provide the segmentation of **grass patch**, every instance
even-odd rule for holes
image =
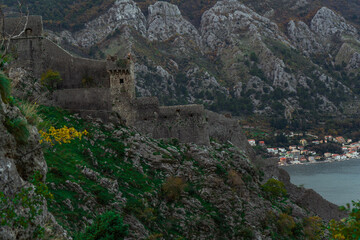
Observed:
[[[4,103],[8,103],[11,95],[11,83],[10,79],[5,76],[4,73],[0,72],[0,93],[2,100]]]
[[[30,135],[27,125],[27,123],[25,119],[19,118],[12,119],[6,118],[5,123],[5,125],[8,131],[14,136],[17,143],[22,144],[26,144]]]

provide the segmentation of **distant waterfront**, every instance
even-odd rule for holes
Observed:
[[[352,200],[360,200],[360,159],[353,159],[349,160],[336,162],[327,162],[320,164],[306,164],[285,166],[281,167],[290,173],[292,183],[296,185],[302,185],[306,188],[312,188],[326,199],[338,205],[344,205],[347,203],[351,203]]]

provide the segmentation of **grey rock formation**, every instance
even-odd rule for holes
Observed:
[[[292,42],[297,48],[302,50],[308,57],[310,54],[317,53],[325,51],[324,50],[323,46],[319,43],[316,37],[316,36],[305,23],[301,21],[296,22],[292,20],[288,23],[288,27],[287,29],[289,37],[292,41]]]
[[[32,74],[23,68],[11,68],[9,71],[9,76],[12,80],[12,95],[17,98],[29,101],[30,102],[40,104],[49,105],[53,103],[51,100],[51,94],[45,86],[41,85],[40,80],[32,76]]]
[[[89,47],[97,43],[102,40],[107,36],[112,33],[118,28],[122,26],[131,26],[135,28],[141,35],[146,36],[146,21],[145,17],[141,11],[137,6],[134,1],[130,0],[117,0],[111,8],[104,14],[86,24],[84,29],[74,34],[74,38],[75,38],[78,45],[84,47]]]
[[[225,0],[223,1],[219,1],[210,9],[203,14],[201,21],[201,34],[205,49],[212,50],[220,49],[229,45],[234,44],[239,40],[239,36],[244,35],[250,35],[259,40],[261,34],[268,37],[284,40],[284,39],[276,24],[272,22],[268,19],[258,14],[236,0]]]
[[[285,170],[278,167],[277,160],[276,158],[263,160],[263,159],[258,158],[253,162],[258,166],[264,171],[265,175],[263,181],[264,182],[271,178],[277,179],[283,182],[289,194],[291,200],[300,206],[308,211],[312,212],[319,216],[326,221],[333,219],[340,219],[345,217],[346,215],[344,212],[340,211],[338,206],[326,200],[313,190],[295,186],[295,185],[290,182],[290,176]]]
[[[327,42],[330,38],[337,34],[345,34],[355,36],[357,32],[356,28],[348,24],[343,17],[335,13],[327,7],[322,7],[316,14],[312,20],[310,26],[311,30],[313,31],[321,37],[323,41]]]
[[[27,143],[20,143],[16,141],[14,135],[11,134],[11,127],[6,122],[12,119],[22,119],[26,121],[17,107],[4,104],[0,97],[0,191],[4,193],[5,197],[11,199],[23,188],[27,188],[33,186],[29,182],[36,171],[39,172],[42,176],[46,176],[47,170],[47,166],[41,148],[39,148],[39,135],[35,126],[28,125],[27,127],[30,134]],[[52,216],[47,210],[46,201],[41,207],[42,211],[33,221],[34,224],[30,224],[28,228],[14,227],[13,225],[0,227],[0,239],[15,240],[19,240],[32,239],[33,234],[37,226],[45,227],[45,234],[51,235],[60,239],[68,239],[66,232],[59,226]],[[20,216],[29,212],[25,206],[21,205],[14,211]]]
[[[197,30],[191,23],[187,21],[183,18],[179,9],[177,6],[167,2],[159,1],[153,5],[149,6],[148,11],[149,15],[147,20],[148,24],[148,39],[152,41],[165,41],[174,36],[180,35],[186,35],[188,39],[192,39],[196,44],[200,43],[200,38],[199,34]]]

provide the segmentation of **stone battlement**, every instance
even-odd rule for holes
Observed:
[[[204,109],[203,105],[191,104],[193,105],[184,105],[170,106],[160,107],[159,116],[161,118],[170,118],[187,117],[189,118],[203,116],[204,114]]]

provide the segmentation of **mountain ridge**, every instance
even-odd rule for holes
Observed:
[[[48,31],[48,36],[58,43],[78,48],[78,51],[102,59],[108,54],[124,55],[131,51],[137,60],[136,71],[138,80],[137,91],[140,96],[157,95],[163,104],[202,103],[212,110],[230,112],[234,115],[263,114],[287,119],[291,121],[296,117],[316,115],[315,110],[323,114],[340,116],[348,104],[356,100],[359,90],[358,82],[359,74],[356,69],[359,65],[359,40],[358,29],[350,24],[342,17],[324,6],[314,11],[307,12],[309,19],[302,21],[294,18],[285,24],[278,24],[269,12],[262,16],[238,1],[219,1],[204,12],[199,28],[188,21],[185,13],[180,10],[178,6],[165,2],[157,2],[149,6],[146,17],[141,8],[150,2],[118,1],[103,14],[85,24],[85,28],[75,32],[66,31],[58,32]],[[259,8],[254,1],[251,8]],[[295,1],[310,5],[308,1]],[[157,84],[156,89],[151,86],[152,82]],[[326,32],[330,27],[333,32]],[[309,100],[316,104],[309,104]]]

